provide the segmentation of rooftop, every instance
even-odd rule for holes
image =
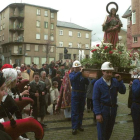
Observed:
[[[126,18],[130,16],[131,16],[132,12],[131,7],[131,5],[126,11],[122,17],[122,18]]]
[[[84,30],[91,31],[93,30],[88,29],[73,23],[69,22],[57,21],[57,26],[59,27],[63,27],[75,29]]]
[[[50,9],[51,11],[58,12],[58,10],[48,7],[40,6],[41,5],[36,5],[25,3],[12,3],[7,6],[1,11],[0,12],[1,12],[7,8],[8,7],[21,6],[27,5],[31,6],[38,7],[46,9]]]

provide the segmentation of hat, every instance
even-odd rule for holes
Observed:
[[[1,71],[4,69],[9,68],[13,68],[13,66],[9,64],[4,64],[1,69]]]

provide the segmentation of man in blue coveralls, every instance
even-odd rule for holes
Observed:
[[[95,82],[93,90],[93,110],[96,115],[97,125],[98,136],[98,140],[109,140],[112,132],[115,121],[117,110],[117,93],[125,94],[126,90],[126,88],[121,79],[121,77],[119,74],[115,74],[115,77],[117,78],[112,78],[112,75],[114,68],[113,68],[111,63],[109,62],[104,62],[101,67],[101,68],[103,75],[100,79]]]
[[[139,79],[134,80],[132,86],[132,105],[131,107],[132,117],[134,128],[134,135],[133,140],[140,140],[140,77],[137,78]]]
[[[70,73],[69,75],[71,83],[72,88],[71,103],[71,111],[72,127],[72,133],[73,135],[77,134],[77,129],[81,131],[85,131],[84,130],[82,127],[82,122],[84,109],[86,96],[85,85],[88,85],[89,83],[88,79],[83,77],[82,78],[82,74],[81,63],[77,60],[73,62],[73,64],[74,72]]]

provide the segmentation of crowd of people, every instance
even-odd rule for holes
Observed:
[[[93,111],[94,115],[94,120],[97,121],[98,140],[109,140],[111,136],[113,129],[117,112],[117,100],[118,92],[125,95],[126,88],[120,75],[115,73],[115,78],[112,78],[114,69],[110,62],[104,62],[101,67],[102,72],[103,76],[101,78],[97,79],[86,78],[82,76],[82,72],[83,68],[80,62],[76,60],[69,69],[65,69],[65,65],[63,64],[51,62],[51,64],[42,64],[42,68],[38,69],[36,64],[27,65],[23,64],[20,66],[5,64],[1,67],[0,78],[0,101],[10,113],[10,114],[15,115],[16,119],[22,119],[22,113],[26,113],[32,116],[39,121],[43,128],[45,126],[44,119],[45,115],[50,115],[50,112],[48,110],[48,106],[52,105],[52,111],[54,116],[60,113],[60,109],[64,109],[65,118],[71,118],[72,126],[72,134],[75,135],[77,134],[77,130],[84,131],[82,124],[83,117],[83,113],[85,109],[85,105],[87,104],[87,112]],[[140,121],[139,123],[140,115],[140,78],[134,70],[133,76],[138,79],[131,82],[130,86],[132,98],[131,105],[131,109],[134,126],[134,135],[133,140],[137,140],[140,139]],[[33,100],[34,104],[33,104],[31,109],[27,110],[23,108],[22,112],[14,99],[21,97],[28,97]],[[22,75],[23,73],[28,75],[28,79],[29,83],[23,91],[20,94],[17,89],[17,83],[23,79]],[[9,140],[10,138],[4,131],[2,123],[0,125],[0,135],[2,135],[4,140]],[[0,108],[0,118],[4,118],[4,121],[8,121],[7,115],[4,110],[2,105]],[[26,134],[21,134],[17,140],[28,140]]]

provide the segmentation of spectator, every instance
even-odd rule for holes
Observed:
[[[34,71],[31,70],[30,65],[27,65],[27,70],[23,71],[29,75],[29,80],[30,82],[34,79],[33,78]]]
[[[42,64],[42,67],[39,71],[40,74],[42,71],[45,71],[47,76],[49,74],[49,70],[50,69],[46,68],[46,64]]]
[[[32,68],[31,68],[34,72],[38,72],[39,74],[39,69],[37,69],[37,65],[35,64],[34,63]]]
[[[56,103],[57,105],[57,100],[59,95],[58,86],[58,82],[57,81],[53,81],[52,88],[50,89],[51,101],[52,105],[53,103],[53,114],[55,115],[56,114],[55,109]]]
[[[56,75],[56,71],[58,71],[59,67],[58,63],[57,65],[56,63],[54,70],[53,68],[51,76],[53,79]]]
[[[64,77],[65,73],[65,65],[63,64],[62,63],[59,70],[61,73],[60,77],[61,76],[62,79]]]

